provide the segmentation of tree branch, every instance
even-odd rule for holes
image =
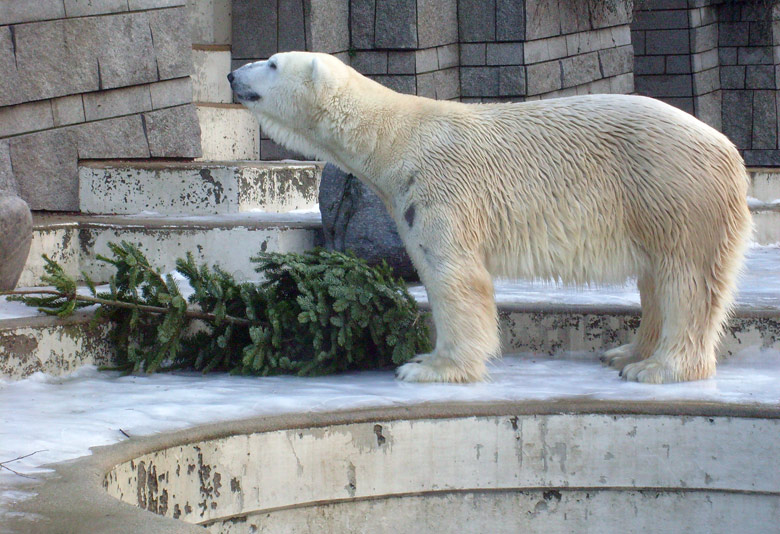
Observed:
[[[69,294],[54,290],[17,290],[0,292],[0,296],[13,295],[50,295],[62,298],[119,308],[130,309],[136,309],[147,313],[164,314],[170,312],[169,308],[146,305],[129,302],[115,300],[111,300],[73,293]],[[188,309],[184,313],[187,317],[209,321],[217,321],[218,319],[215,314],[206,313]],[[244,326],[249,326],[256,323],[246,319],[230,316],[225,316],[222,321],[232,324]]]

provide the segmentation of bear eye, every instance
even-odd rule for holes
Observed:
[[[270,62],[269,65],[270,68],[274,70],[278,69],[277,68],[277,64],[274,62]]]

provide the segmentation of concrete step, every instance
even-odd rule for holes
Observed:
[[[219,161],[256,160],[260,159],[260,137],[259,124],[253,115],[245,108],[238,104],[200,103],[196,106],[201,129],[202,161]]]
[[[36,215],[30,255],[19,283],[20,287],[40,285],[44,262],[40,255],[45,254],[62,265],[66,272],[80,280],[82,272],[97,282],[107,282],[114,269],[96,259],[97,255],[111,256],[107,244],[124,240],[138,245],[147,256],[151,264],[165,272],[175,269],[175,260],[192,252],[198,262],[217,264],[241,280],[257,277],[249,258],[260,251],[279,252],[301,252],[321,244],[321,224],[319,211],[280,214],[253,213],[212,216],[67,216]]]
[[[750,185],[748,193],[748,200],[754,220],[755,228],[754,238],[757,243],[766,244],[780,243],[780,169],[755,168],[750,170]]]
[[[230,45],[193,45],[192,54],[194,69],[192,77],[193,93],[193,101],[207,103],[232,103],[232,91],[226,78],[231,69],[231,56]]]
[[[115,214],[120,215],[153,212],[163,215],[218,215],[257,211],[279,213],[297,210],[316,210],[318,205],[318,191],[323,164],[313,162],[301,163],[273,163],[258,161],[222,162],[155,162],[101,161],[82,163],[79,169],[80,193],[80,211],[87,214]]]

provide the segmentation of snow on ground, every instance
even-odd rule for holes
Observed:
[[[33,478],[46,470],[40,466],[89,454],[89,447],[120,442],[128,435],[141,435],[173,430],[211,422],[269,414],[339,410],[446,401],[514,401],[580,397],[609,400],[694,400],[771,405],[780,405],[780,351],[748,348],[719,365],[717,377],[705,381],[658,386],[623,382],[614,370],[601,366],[592,354],[568,354],[556,359],[530,354],[507,356],[491,365],[491,382],[471,385],[408,384],[395,381],[392,372],[365,372],[318,378],[274,377],[264,378],[190,374],[164,374],[149,376],[124,376],[87,367],[63,378],[37,374],[21,381],[0,381],[0,463],[37,451],[43,451],[6,465]],[[564,302],[570,304],[638,304],[638,295],[633,285],[578,289],[523,282],[501,282],[496,285],[498,302]],[[780,308],[780,246],[754,247],[748,253],[748,270],[740,282],[740,306]],[[0,468],[0,520],[8,504],[25,497],[25,487],[32,482]],[[35,311],[15,303],[1,303],[0,319],[35,315]],[[425,300],[425,291],[420,287],[413,291],[420,300]]]
[[[99,372],[93,367],[85,367],[68,376],[54,377],[38,373],[24,380],[0,382],[0,463],[36,451],[43,451],[7,465],[24,474],[35,476],[44,472],[43,464],[59,462],[89,454],[89,447],[110,444],[126,439],[124,435],[145,435],[223,420],[237,419],[266,414],[333,411],[359,408],[406,405],[426,402],[539,400],[578,397],[608,400],[692,400],[771,405],[780,404],[780,351],[750,348],[722,363],[715,378],[703,381],[659,386],[625,382],[612,370],[595,361],[593,355],[571,354],[556,359],[528,354],[506,356],[491,365],[491,382],[465,385],[441,384],[409,384],[396,381],[391,371],[353,373],[319,378],[275,377],[240,377],[218,374],[204,376],[193,373],[160,374],[149,376],[122,376],[114,372]],[[28,480],[4,471],[0,475],[0,506],[17,499]]]

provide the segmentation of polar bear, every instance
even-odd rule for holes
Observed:
[[[289,51],[242,67],[227,75],[237,99],[256,115],[264,132],[288,149],[331,162],[362,180],[380,196],[396,222],[401,237],[429,295],[436,332],[435,350],[401,366],[396,373],[401,380],[466,382],[484,379],[487,360],[500,352],[492,277],[540,278],[567,284],[606,283],[637,277],[643,317],[634,342],[606,352],[601,359],[619,370],[624,379],[649,383],[697,380],[715,374],[716,348],[731,306],[735,283],[752,226],[746,201],[747,175],[740,154],[726,137],[685,112],[650,98],[624,95],[593,95],[520,103],[466,104],[399,94],[365,77],[330,55]]]

